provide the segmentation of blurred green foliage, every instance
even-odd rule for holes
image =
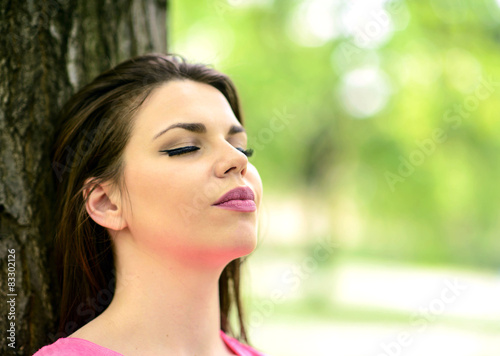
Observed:
[[[256,153],[251,160],[260,171],[267,192],[306,195],[324,202],[329,207],[328,218],[335,229],[334,233],[353,253],[416,262],[458,264],[489,268],[500,267],[500,122],[498,115],[500,96],[500,8],[494,0],[472,0],[386,1],[384,7],[370,9],[370,1],[298,0],[186,0],[172,2],[170,12],[170,50],[194,60],[212,64],[232,77],[240,92],[250,143]]]

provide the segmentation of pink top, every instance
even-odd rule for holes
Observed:
[[[70,337],[72,338],[61,338],[52,344],[43,347],[32,356],[86,356],[90,355],[97,356],[124,356],[119,353],[106,348],[84,339]],[[239,356],[265,356],[265,355],[244,344],[220,331],[221,337],[230,350]]]

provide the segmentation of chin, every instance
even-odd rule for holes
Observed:
[[[240,246],[239,247],[236,252],[235,255],[238,255],[234,258],[242,257],[246,256],[250,254],[255,250],[256,246],[256,240],[252,241],[247,243],[247,244]]]
[[[254,233],[253,235],[249,236],[242,236],[238,239],[238,243],[235,247],[234,252],[235,257],[233,258],[243,257],[248,255],[252,253],[255,249],[257,245],[257,238]]]
[[[246,256],[250,254],[255,250],[257,243],[256,233],[252,234],[238,234],[238,236],[230,236],[227,238],[225,246],[220,250],[220,256],[223,260],[222,262],[227,264],[228,263],[235,259]]]

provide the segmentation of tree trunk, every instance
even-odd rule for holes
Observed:
[[[71,94],[98,74],[125,59],[142,53],[166,51],[166,0],[68,0],[16,1],[0,0],[0,267],[0,312],[0,355],[31,355],[41,346],[54,341],[59,297],[52,255],[52,242],[55,222],[54,195],[49,149],[54,141],[55,119],[58,111]]]

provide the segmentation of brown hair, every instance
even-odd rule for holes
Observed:
[[[122,154],[130,135],[134,114],[153,89],[169,81],[186,79],[211,85],[220,91],[227,99],[237,119],[243,125],[238,96],[233,83],[228,77],[205,65],[188,63],[180,57],[157,54],[149,54],[128,60],[101,74],[72,97],[64,107],[60,115],[61,127],[54,149],[53,167],[58,187],[58,207],[56,241],[56,256],[62,294],[61,298],[59,332],[66,335],[84,325],[102,312],[111,302],[115,286],[113,251],[110,238],[105,228],[95,223],[87,214],[83,192],[89,185],[84,182],[89,178],[94,178],[92,185],[108,181],[120,184],[122,176]],[[221,315],[220,325],[222,330],[243,341],[247,341],[240,297],[240,266],[243,259],[239,258],[226,265],[219,280],[220,309]],[[229,314],[232,307],[236,308],[239,329],[237,334],[233,331],[229,322]]]

